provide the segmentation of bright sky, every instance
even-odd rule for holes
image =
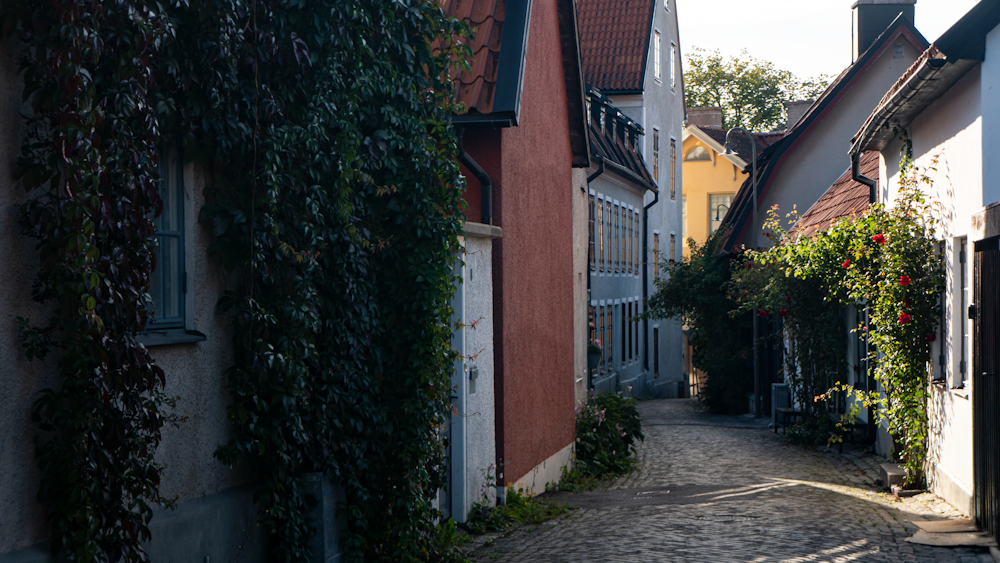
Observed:
[[[682,52],[697,47],[719,51],[725,56],[736,56],[745,48],[752,57],[772,62],[780,69],[787,70],[802,78],[825,74],[836,75],[851,63],[852,7],[855,0],[740,0],[676,0],[678,12]],[[915,8],[915,27],[932,43],[972,7],[978,0],[917,0]]]

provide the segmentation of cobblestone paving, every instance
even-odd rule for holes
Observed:
[[[910,520],[931,520],[961,516],[953,507],[928,493],[900,501],[876,490],[879,460],[859,449],[841,454],[792,446],[766,428],[767,421],[702,414],[687,399],[640,402],[645,439],[638,452],[639,468],[604,491],[555,495],[553,500],[583,507],[538,527],[522,527],[479,548],[473,555],[476,562],[731,562],[762,563],[833,562],[978,563],[994,561],[987,553],[971,548],[938,548],[904,542],[917,529]]]

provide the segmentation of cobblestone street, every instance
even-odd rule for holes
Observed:
[[[548,495],[554,500],[580,508],[538,527],[522,527],[476,551],[474,561],[547,562],[752,562],[756,563],[831,562],[981,563],[994,561],[983,549],[931,547],[904,542],[917,528],[910,520],[932,520],[960,516],[956,510],[930,493],[899,501],[876,487],[879,460],[861,451],[846,448],[843,455],[820,448],[813,450],[789,444],[766,427],[769,421],[699,414],[689,399],[640,402],[645,440],[638,451],[639,469],[606,490]]]

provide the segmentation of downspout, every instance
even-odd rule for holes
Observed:
[[[599,169],[594,173],[587,177],[587,189],[588,207],[590,206],[589,201],[589,189],[591,182],[600,176],[605,172],[605,159],[600,156],[595,156],[599,163]],[[588,273],[587,282],[588,338],[590,333],[589,329],[591,300],[592,280],[593,272],[588,263],[587,268]],[[588,365],[587,374],[587,387],[588,393],[592,386],[592,375]],[[589,209],[587,213],[593,213],[593,209]],[[595,239],[595,245],[598,243]],[[594,236],[592,232],[590,236]]]
[[[490,177],[482,167],[469,155],[464,150],[463,142],[464,132],[464,128],[460,127],[456,127],[457,131],[457,138],[458,158],[461,163],[464,164],[480,183],[481,187],[481,215],[480,222],[487,225],[492,225],[492,186]]]
[[[860,172],[860,160],[861,154],[852,152],[851,156],[852,166],[852,179],[869,187],[869,203],[872,204],[876,203],[877,199],[877,182],[873,179],[863,175]]]
[[[647,205],[643,206],[643,254],[644,258],[648,257],[648,238],[649,234],[648,221],[648,210],[658,202],[659,193],[658,190],[654,192],[654,199]],[[648,340],[649,332],[649,322],[648,317],[644,317],[643,342],[644,355],[643,359],[644,363],[643,368],[645,371],[649,371],[649,344]],[[643,267],[642,291],[643,307],[643,314],[647,314],[648,282],[648,262]]]

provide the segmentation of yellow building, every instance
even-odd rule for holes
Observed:
[[[748,175],[742,171],[750,161],[751,147],[746,136],[733,134],[732,142],[735,154],[725,156],[724,149],[726,130],[714,125],[688,125],[684,130],[682,139],[683,229],[685,240],[682,256],[689,257],[690,251],[686,239],[691,237],[700,245],[719,227],[735,195]],[[769,144],[782,136],[784,132],[756,134],[758,156]],[[694,116],[695,108],[689,110],[689,120]],[[717,116],[721,122],[721,112]]]

